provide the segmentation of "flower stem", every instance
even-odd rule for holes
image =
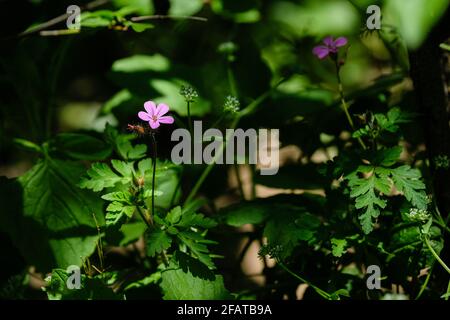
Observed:
[[[149,230],[153,229],[153,223],[151,217],[147,218],[145,214],[143,213],[141,208],[137,205],[136,204],[136,208],[143,221],[144,221],[147,226]]]
[[[424,239],[426,245],[432,254],[442,267],[450,274],[450,269],[445,263],[439,256],[432,247],[429,241],[428,237],[425,236]]]
[[[156,140],[155,135],[154,133],[151,134],[152,140],[153,149],[152,160],[153,169],[152,174],[152,184],[151,203],[152,207],[151,216],[155,215],[155,190],[156,184],[155,186],[156,169],[157,149],[157,144]]]
[[[431,277],[432,272],[434,267],[434,263],[433,263],[430,269],[422,286],[418,294],[415,299],[416,300],[418,300],[421,296],[425,290]]]
[[[192,122],[191,118],[190,107],[190,101],[187,101],[187,111],[188,121],[188,125],[189,131],[191,136],[193,136]]]
[[[340,66],[338,61],[336,57],[335,61],[336,73],[338,84],[339,93],[342,107],[346,116],[348,122],[352,130],[354,131],[355,129],[354,123],[350,114],[348,110],[349,108],[344,95],[343,87],[340,75]],[[358,141],[362,148],[365,149],[367,148],[365,144],[362,140],[361,138],[357,138]]]
[[[328,300],[331,300],[331,295],[327,293],[327,292],[312,284],[311,283],[292,271],[285,265],[280,261],[278,261],[279,266],[283,268],[288,273],[302,282],[312,287],[319,295]]]

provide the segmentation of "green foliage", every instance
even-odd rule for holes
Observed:
[[[218,224],[215,221],[191,210],[185,210],[178,206],[169,211],[164,219],[156,219],[162,229],[155,229],[150,231],[147,241],[147,254],[153,256],[170,248],[173,237],[190,251],[192,255],[210,269],[214,269],[215,267],[206,244],[214,244],[214,241],[206,240],[200,231],[193,231],[212,228]]]
[[[333,256],[338,257],[342,257],[342,255],[346,252],[348,243],[346,239],[341,239],[333,238],[331,239],[332,247],[332,252]]]
[[[180,265],[184,262],[177,260],[171,262],[168,268],[162,274],[161,287],[164,293],[164,299],[169,300],[218,300],[231,299],[231,295],[225,288],[222,276],[216,275],[211,279],[204,279],[194,275],[192,271],[184,271]]]
[[[81,190],[76,186],[79,176],[83,174],[84,170],[83,166],[72,162],[54,159],[48,157],[38,162],[32,169],[16,180],[2,180],[1,202],[9,205],[0,217],[2,231],[7,233],[25,258],[41,270],[48,270],[55,266],[64,268],[70,265],[81,265],[83,258],[88,256],[94,251],[98,238],[96,220],[101,226],[105,222],[102,213],[102,201],[89,192]],[[28,237],[31,233],[34,237]]]
[[[155,229],[150,231],[148,236],[147,239],[147,255],[151,257],[154,257],[157,253],[161,253],[168,249],[171,245],[172,239],[167,233],[162,230],[158,229]]]
[[[425,186],[421,179],[420,171],[409,166],[405,165],[397,168],[378,167],[366,166],[360,166],[353,172],[345,177],[351,190],[350,197],[355,199],[355,207],[358,209],[364,209],[364,211],[359,217],[363,229],[366,234],[370,233],[373,229],[373,221],[380,216],[380,210],[386,208],[387,202],[384,198],[391,193],[393,187],[402,192],[405,198],[414,206],[423,209],[427,207],[427,198],[424,191]],[[399,149],[395,148],[388,151],[381,151],[384,156],[381,165],[393,165],[393,159],[400,154]]]

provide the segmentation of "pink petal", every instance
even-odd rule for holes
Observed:
[[[149,124],[152,129],[155,129],[159,127],[160,125],[159,121],[155,121],[151,120],[150,122],[149,120]]]
[[[334,44],[336,47],[340,47],[345,46],[348,42],[347,38],[343,37],[340,37],[335,40]]]
[[[148,101],[144,103],[144,107],[147,112],[150,116],[151,117],[155,115],[157,110],[156,105],[153,101]]]
[[[159,123],[170,124],[174,123],[174,118],[171,116],[163,116],[158,119]]]
[[[329,37],[324,38],[323,42],[326,46],[330,47],[334,46],[334,41],[332,36],[327,36]]]
[[[324,46],[318,46],[313,49],[314,56],[315,54],[319,59],[323,59],[328,56],[330,52],[329,48],[328,48]]]
[[[163,103],[159,103],[157,107],[156,112],[155,114],[159,117],[164,115],[165,114],[169,111],[169,107],[165,104]]]
[[[138,116],[141,120],[148,121],[151,119],[150,115],[147,113],[142,111],[138,113]]]

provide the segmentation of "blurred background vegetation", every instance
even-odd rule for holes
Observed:
[[[348,37],[350,43],[342,73],[344,89],[352,104],[351,111],[354,115],[367,112],[384,112],[393,105],[420,115],[422,111],[414,92],[409,73],[411,67],[409,52],[420,50],[436,25],[445,18],[449,0],[150,0],[126,0],[94,1],[95,9],[90,1],[49,1],[43,0],[15,1],[1,0],[0,4],[1,38],[0,67],[0,175],[12,178],[20,176],[34,164],[37,155],[30,150],[46,141],[58,147],[55,152],[92,153],[101,152],[104,146],[97,140],[66,146],[63,133],[70,132],[88,133],[95,138],[100,138],[107,122],[125,134],[127,123],[137,123],[136,115],[146,100],[168,103],[179,125],[187,116],[185,103],[179,92],[181,85],[190,85],[198,91],[200,98],[192,107],[192,117],[212,124],[221,116],[225,97],[231,94],[238,97],[243,107],[266,92],[281,79],[286,79],[271,97],[261,104],[256,113],[242,121],[241,128],[280,128],[283,167],[276,177],[257,177],[257,196],[262,197],[308,190],[320,193],[323,187],[323,177],[311,169],[337,155],[349,142],[350,137],[344,114],[339,107],[337,86],[333,64],[318,60],[312,53],[312,48],[328,35]],[[201,191],[218,209],[237,201],[236,184],[225,167],[217,167]],[[262,281],[248,276],[259,262],[250,262],[244,271],[226,262],[218,262],[226,284],[233,291],[260,285]],[[6,281],[26,264],[23,257],[15,251],[9,236],[3,233],[1,258],[2,280]],[[404,127],[409,159],[423,160],[426,141],[419,120]],[[83,16],[80,33],[64,34],[65,20],[48,26],[44,23],[65,14],[68,5],[80,5]],[[365,30],[366,9],[371,3],[382,7],[383,29],[378,33]],[[173,128],[164,127],[159,134],[159,157],[168,159],[171,149],[170,134]],[[193,166],[186,168],[183,189],[186,194],[202,168]],[[305,270],[329,267],[315,253],[311,253]],[[234,256],[239,245],[231,241],[228,248],[221,241],[221,254]],[[153,19],[137,22],[130,18],[153,15]],[[207,21],[182,18],[185,16],[204,17]],[[266,284],[275,275],[266,272]],[[219,234],[215,238],[224,240],[226,236]],[[41,31],[58,30],[55,34]],[[252,198],[247,188],[247,199]]]

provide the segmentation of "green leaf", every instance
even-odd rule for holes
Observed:
[[[225,221],[228,225],[236,227],[242,226],[246,224],[260,224],[264,222],[270,214],[272,210],[271,206],[267,204],[249,201],[230,206],[222,210],[221,214],[225,216]]]
[[[123,203],[128,204],[132,204],[131,199],[132,195],[128,192],[119,191],[117,192],[113,192],[103,195],[101,198],[105,200],[122,202]]]
[[[124,204],[120,202],[115,201],[110,203],[106,209],[107,210],[106,219],[106,225],[108,226],[112,225],[116,225],[121,219],[126,217],[130,218],[132,217],[135,210],[136,210],[135,206],[128,205],[124,205]]]
[[[374,156],[373,162],[374,166],[379,165],[388,167],[394,165],[398,160],[403,150],[404,149],[400,146],[399,146],[391,148],[378,150],[377,150]]]
[[[279,211],[268,220],[263,231],[263,235],[267,238],[268,244],[272,247],[281,246],[282,251],[279,255],[283,258],[289,257],[297,245],[302,241],[310,241],[314,240],[315,233],[320,225],[320,221],[317,217],[305,212],[303,208],[298,208],[290,206],[279,206]]]
[[[121,59],[115,61],[112,66],[112,71],[115,72],[133,73],[136,72],[146,72],[150,71],[157,72],[164,72],[169,70],[170,66],[170,61],[165,57],[159,54],[151,55],[135,55]]]
[[[398,32],[404,37],[406,42],[410,48],[415,49],[419,48],[424,41],[434,25],[436,24],[445,12],[449,4],[449,0],[411,0],[406,2],[395,0],[388,0],[384,2],[383,11],[383,23],[389,24],[398,27]]]
[[[123,89],[119,91],[108,100],[105,102],[101,110],[101,114],[106,114],[111,113],[113,109],[128,101],[132,100],[132,95],[130,91],[127,89]]]
[[[85,170],[83,166],[72,162],[53,159],[48,157],[44,160],[40,161],[17,180],[0,179],[0,201],[4,207],[0,216],[0,227],[2,231],[8,234],[28,264],[36,266],[39,270],[48,271],[55,267],[65,268],[70,265],[81,265],[84,258],[90,256],[95,249],[98,238],[96,219],[100,226],[104,226],[104,220],[102,212],[103,202],[89,191],[80,190],[75,184]]]
[[[81,13],[81,27],[98,28],[100,28],[109,27],[113,20],[115,16],[113,12],[108,10],[98,10],[92,12],[86,11]]]
[[[164,294],[163,298],[166,300],[223,300],[232,298],[230,294],[225,287],[222,276],[216,275],[213,280],[208,280],[196,277],[190,272],[186,272],[173,261],[170,264],[169,268],[162,272],[162,280],[160,285]]]
[[[147,228],[146,224],[141,222],[134,222],[136,223],[131,223],[123,224],[120,228],[120,230],[122,234],[122,238],[119,243],[119,246],[127,246],[128,244],[136,242],[144,233]]]
[[[156,255],[157,253],[161,253],[165,250],[166,250],[171,247],[172,238],[168,235],[163,230],[157,229],[155,229],[150,231],[147,239],[147,255],[152,257]]]
[[[182,215],[181,220],[175,226],[188,228],[193,227],[199,227],[207,229],[210,228],[217,226],[217,222],[212,219],[206,217],[202,214],[185,212]]]
[[[87,176],[82,177],[79,184],[80,187],[90,189],[96,192],[103,190],[104,188],[113,187],[119,183],[125,184],[130,183],[132,179],[133,165],[132,163],[128,163],[117,160],[112,160],[111,162],[113,166],[120,174],[120,175],[113,171],[107,164],[103,163],[94,163],[91,168],[87,172]]]
[[[181,207],[177,206],[170,211],[169,212],[166,217],[166,221],[170,224],[172,225],[176,224],[181,221],[182,212]]]
[[[142,0],[113,0],[112,2],[115,8],[119,9],[122,8],[126,7],[128,8],[132,8],[132,12],[137,14],[140,15],[148,15],[153,14],[154,10],[152,1]]]
[[[428,203],[426,194],[424,190],[426,188],[424,183],[420,180],[422,175],[418,169],[412,169],[409,165],[405,165],[394,169],[391,171],[392,177],[394,184],[399,191],[403,193],[406,198],[411,204],[419,209],[426,209]]]
[[[87,134],[73,133],[59,133],[50,143],[50,149],[55,148],[59,152],[61,152],[67,156],[74,159],[85,160],[103,160],[110,156],[112,152],[112,147],[103,141]]]
[[[169,0],[170,4],[169,15],[182,16],[189,16],[195,14],[199,11],[200,11],[204,4],[204,0],[192,0],[188,1],[184,0]]]
[[[14,138],[16,139],[13,139],[14,144],[25,150],[41,153],[43,152],[42,147],[30,141],[24,139],[18,138]]]
[[[204,263],[207,267],[211,269],[215,269],[214,263],[209,255],[209,251],[206,245],[201,241],[204,241],[201,236],[193,232],[188,231],[184,231],[177,234],[177,236],[192,252],[200,262]]]
[[[332,248],[332,252],[333,256],[338,257],[342,257],[342,255],[346,252],[347,248],[347,241],[346,239],[342,239],[332,238],[331,240]]]
[[[355,207],[358,209],[366,209],[363,213],[359,215],[359,217],[364,233],[369,234],[373,229],[373,219],[376,219],[380,214],[380,208],[382,209],[386,207],[386,200],[381,199],[376,190],[383,192],[388,190],[390,183],[387,175],[385,171],[373,169],[371,172],[366,172],[372,168],[368,167],[360,166],[358,170],[346,177],[349,181],[349,185],[351,189],[350,197],[355,199]],[[367,178],[360,178],[358,173],[367,173],[371,175]]]

